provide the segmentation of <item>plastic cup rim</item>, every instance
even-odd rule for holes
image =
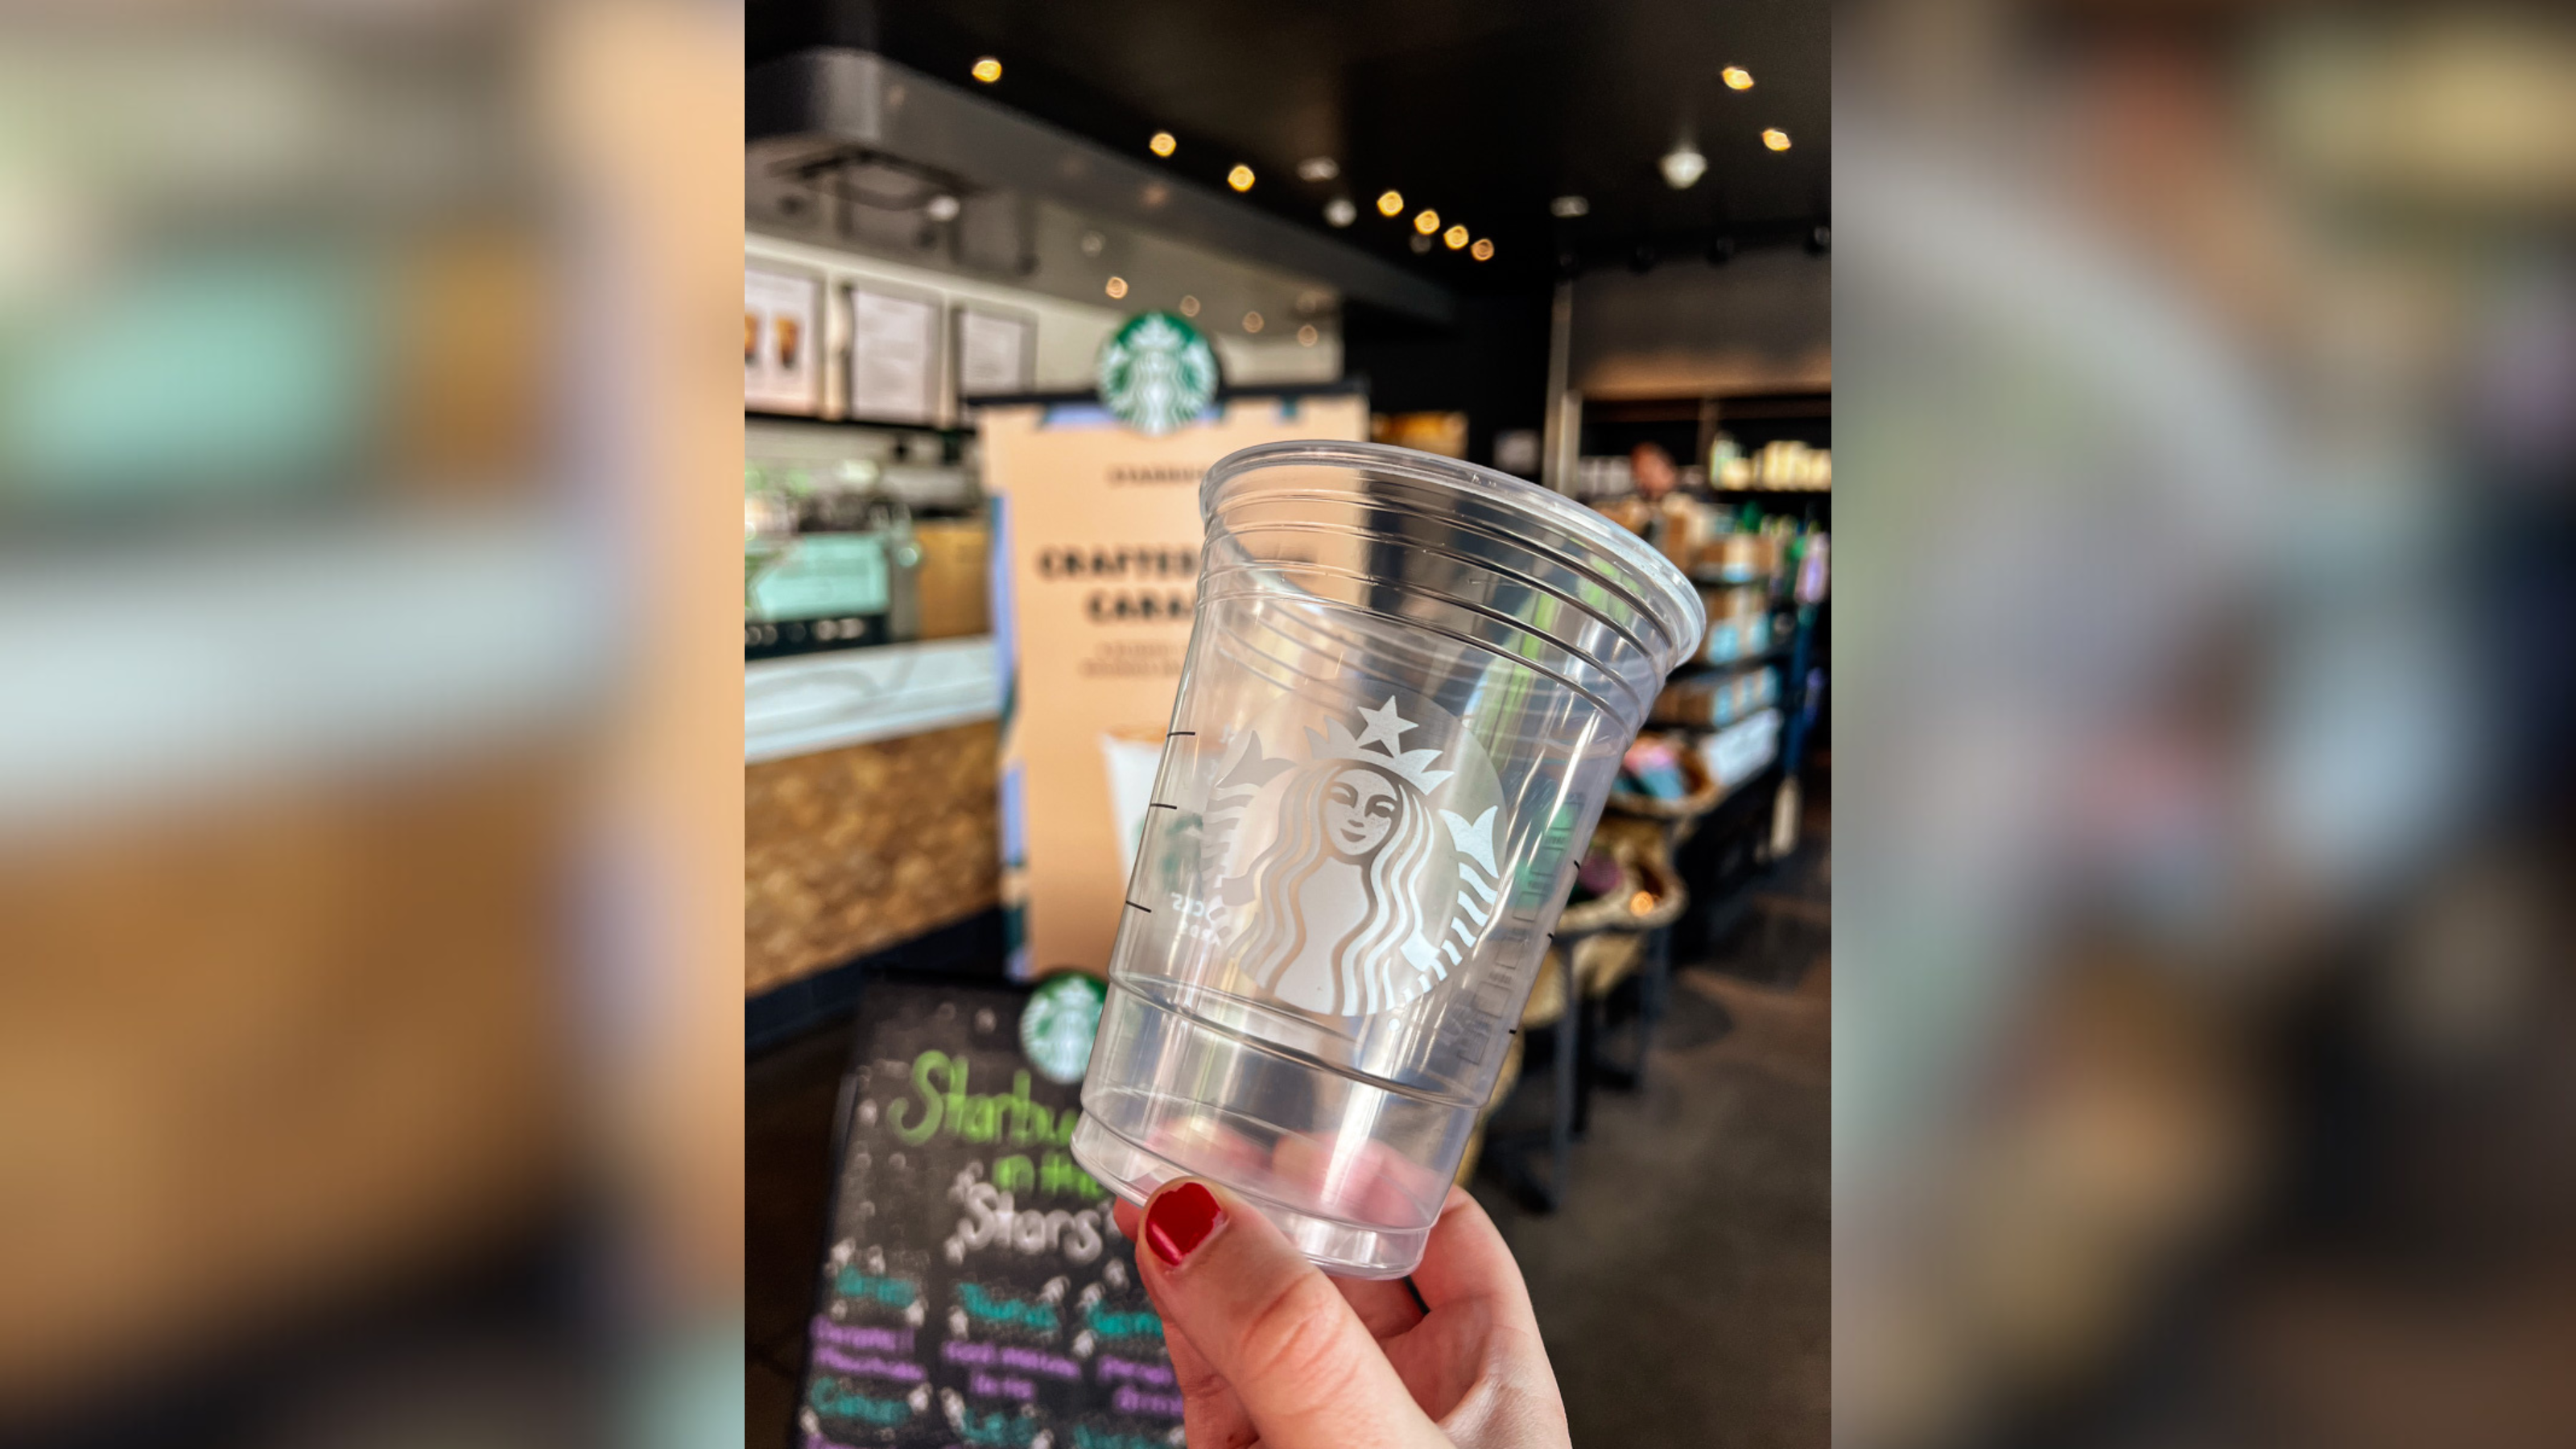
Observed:
[[[1591,543],[1628,568],[1639,597],[1665,605],[1666,609],[1648,608],[1648,615],[1670,643],[1664,657],[1656,661],[1659,673],[1667,673],[1693,652],[1701,599],[1687,575],[1642,538],[1571,498],[1514,476],[1460,460],[1380,443],[1322,440],[1292,440],[1256,444],[1226,455],[1209,468],[1198,491],[1202,522],[1213,522],[1217,493],[1237,477],[1260,468],[1292,463],[1350,466],[1375,469],[1499,502]]]

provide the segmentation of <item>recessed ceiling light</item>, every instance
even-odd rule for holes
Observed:
[[[1198,315],[1201,309],[1201,302],[1193,295],[1184,295],[1180,300],[1179,309],[1185,317],[1194,317]]]
[[[1311,182],[1326,182],[1337,178],[1339,174],[1338,162],[1329,157],[1318,156],[1309,158],[1298,163],[1295,171],[1301,179]]]
[[[1721,78],[1726,86],[1735,90],[1745,90],[1754,86],[1754,79],[1748,71],[1738,66],[1728,66],[1721,71]]]
[[[1311,347],[1317,344],[1320,334],[1317,328],[1311,324],[1300,326],[1297,335],[1297,340],[1301,346]]]
[[[1791,139],[1785,131],[1775,128],[1763,130],[1762,139],[1765,146],[1776,152],[1783,152],[1791,148]]]
[[[1347,227],[1352,224],[1357,215],[1355,206],[1347,197],[1336,197],[1327,203],[1322,213],[1329,224],[1337,228]]]
[[[1468,243],[1470,238],[1468,230],[1461,223],[1449,227],[1442,235],[1443,242],[1451,250],[1463,249]]]
[[[1563,219],[1571,219],[1585,216],[1588,212],[1588,199],[1579,195],[1564,195],[1552,199],[1549,209],[1553,216]]]
[[[1470,249],[1470,255],[1479,262],[1491,259],[1495,253],[1495,248],[1491,239],[1477,239]]]
[[[1661,158],[1659,164],[1663,177],[1674,190],[1686,190],[1695,184],[1706,171],[1706,159],[1689,142],[1682,142]]]
[[[946,222],[954,219],[960,214],[961,201],[954,194],[942,193],[930,198],[923,209],[932,221]]]
[[[995,58],[987,56],[975,61],[971,69],[971,75],[980,82],[989,84],[999,80],[1003,72],[1002,64]]]
[[[1440,219],[1436,210],[1426,208],[1417,214],[1412,221],[1416,231],[1425,236],[1432,235],[1440,229]]]
[[[1148,144],[1150,152],[1159,157],[1170,157],[1177,150],[1177,141],[1173,134],[1167,131],[1157,131],[1150,139]]]
[[[1230,187],[1238,192],[1248,191],[1255,183],[1254,171],[1247,165],[1237,164],[1227,173],[1227,181]]]
[[[1106,294],[1113,299],[1122,299],[1127,295],[1128,285],[1122,277],[1112,276],[1106,280],[1105,288]]]
[[[1264,320],[1261,314],[1255,311],[1245,313],[1242,324],[1245,331],[1249,333],[1258,333],[1263,329]]]
[[[1404,200],[1400,192],[1389,188],[1377,198],[1376,206],[1381,215],[1392,218],[1403,210]]]

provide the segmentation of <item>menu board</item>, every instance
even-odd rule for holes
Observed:
[[[955,310],[957,389],[960,399],[1026,392],[1033,386],[1036,324],[1031,316],[977,307],[961,307]]]
[[[800,1449],[985,1446],[1001,1449],[1161,1449],[1182,1443],[1181,1403],[1157,1318],[1136,1276],[1133,1248],[1114,1227],[1111,1198],[1065,1150],[1079,1116],[1079,1079],[1098,1014],[1099,986],[1087,978],[1060,975],[1037,989],[873,981],[864,996],[855,1080],[798,1421]]]
[[[936,300],[853,286],[849,291],[852,324],[847,406],[850,416],[896,422],[927,424],[933,422],[938,406],[937,337],[940,308]]]
[[[819,320],[822,279],[815,274],[746,267],[743,345],[746,407],[807,414],[818,411],[821,394]]]

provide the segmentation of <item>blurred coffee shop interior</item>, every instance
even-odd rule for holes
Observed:
[[[1013,581],[985,470],[992,418],[1011,407],[1072,419],[1099,409],[1102,348],[1142,313],[1177,314],[1214,349],[1220,413],[1248,407],[1283,428],[1357,402],[1373,439],[1458,458],[1572,494],[1643,533],[1701,584],[1711,623],[1699,656],[1670,680],[1587,855],[1558,936],[1464,1177],[1521,1258],[1581,1442],[1659,1442],[1660,1426],[1729,1416],[1758,1437],[1821,1438],[1826,1405],[1826,1037],[1831,469],[1829,98],[1825,8],[1809,2],[1751,12],[1679,3],[1287,8],[1267,4],[799,3],[749,6],[745,194],[745,949],[749,1063],[750,1443],[785,1442],[795,1413],[832,1174],[833,1116],[865,981],[889,973],[995,980],[1107,963],[1033,958],[1008,858],[1047,823],[1012,819],[1002,782]],[[1159,608],[1126,564],[1094,561],[1090,609]],[[1668,1371],[1681,1342],[1724,1344],[1679,1384]]]

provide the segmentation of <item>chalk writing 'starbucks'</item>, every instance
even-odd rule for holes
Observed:
[[[897,1139],[916,1147],[942,1135],[971,1144],[1005,1142],[1015,1146],[1066,1146],[1081,1115],[1075,1106],[1056,1112],[1030,1099],[1031,1080],[1028,1071],[1015,1072],[1009,1094],[976,1095],[968,1092],[971,1064],[965,1057],[952,1057],[935,1049],[922,1052],[912,1065],[911,1086],[916,1100],[897,1099],[886,1107],[886,1118]]]

